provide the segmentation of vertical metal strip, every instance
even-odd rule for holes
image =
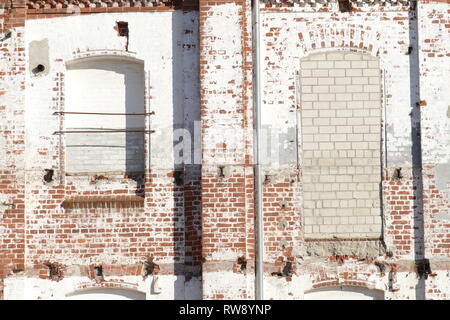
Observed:
[[[253,61],[253,88],[254,126],[255,132],[254,136],[255,176],[255,195],[254,199],[255,203],[255,290],[255,298],[258,300],[264,300],[264,233],[262,192],[261,143],[261,88],[260,65],[260,5],[259,0],[253,0],[253,5],[252,9],[253,17],[252,39]]]

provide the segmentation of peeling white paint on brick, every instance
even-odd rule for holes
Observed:
[[[199,218],[184,216],[185,205],[203,209],[203,227],[211,228],[206,248],[196,248],[205,260],[203,274],[188,281],[182,276],[159,275],[160,294],[150,292],[152,277],[122,276],[106,277],[111,284],[122,282],[124,286],[145,294],[147,299],[253,298],[254,271],[233,270],[239,257],[251,259],[253,252],[253,209],[251,153],[251,81],[248,55],[249,3],[209,5],[206,20],[194,12],[109,13],[26,21],[26,27],[16,29],[4,45],[11,51],[24,47],[27,55],[30,42],[48,40],[50,64],[44,73],[35,76],[22,53],[1,60],[1,72],[25,68],[26,90],[20,87],[25,79],[22,72],[17,76],[6,75],[0,105],[1,127],[13,132],[0,138],[0,148],[15,151],[0,156],[0,169],[14,171],[3,179],[14,180],[13,187],[22,190],[14,195],[6,193],[0,197],[0,221],[17,197],[25,198],[25,221],[16,224],[19,229],[26,225],[25,274],[12,262],[6,268],[15,272],[4,279],[6,299],[63,299],[86,284],[94,285],[87,277],[67,276],[59,282],[48,280],[47,269],[41,268],[43,260],[56,261],[71,266],[97,264],[134,266],[150,254],[155,253],[155,262],[173,269],[191,259],[186,253],[197,243],[186,244],[187,223],[194,223],[191,233],[200,241]],[[385,299],[417,299],[422,291],[427,298],[448,299],[448,243],[439,236],[448,234],[448,223],[440,217],[448,210],[446,175],[441,173],[448,169],[450,135],[448,113],[450,102],[446,89],[449,71],[444,68],[448,60],[448,3],[419,3],[421,92],[426,232],[426,257],[431,259],[431,274],[420,280],[414,268],[414,205],[411,166],[410,69],[408,12],[401,8],[363,10],[349,14],[337,13],[337,3],[333,3],[329,12],[295,6],[283,12],[265,10],[262,16],[263,88],[263,125],[270,129],[272,158],[266,162],[266,247],[266,299],[304,299],[308,292],[322,287],[355,286],[362,292],[381,290]],[[387,176],[383,183],[384,242],[393,258],[381,261],[391,268],[382,272],[369,257],[352,257],[336,255],[317,261],[307,254],[303,240],[303,186],[295,152],[303,153],[295,145],[299,123],[295,116],[297,106],[296,73],[303,77],[300,60],[312,54],[351,49],[379,57],[382,74],[381,119],[387,134],[381,148]],[[144,61],[147,110],[157,112],[145,124],[156,131],[147,140],[150,152],[145,162],[151,173],[146,184],[147,191],[144,208],[115,210],[103,209],[89,211],[64,209],[61,204],[67,196],[103,196],[114,190],[119,195],[136,195],[138,181],[114,173],[104,177],[65,175],[59,136],[51,134],[62,127],[54,112],[65,108],[66,62],[92,55],[115,55]],[[199,86],[201,95],[203,146],[197,140],[193,149],[203,152],[202,187],[203,202],[196,198],[200,185],[188,196],[174,182],[174,141],[184,134],[173,133],[175,128],[192,132],[195,120],[200,120]],[[130,30],[127,53],[125,49],[127,38],[117,36],[116,21],[128,21]],[[287,261],[293,261],[294,274],[289,276],[278,274]],[[364,82],[379,65],[362,69],[359,81]],[[0,240],[13,235],[15,231],[1,224]],[[325,82],[306,89],[319,94],[327,90]],[[46,169],[56,170],[52,182],[42,182]],[[360,99],[376,98],[378,93],[362,91]],[[393,179],[396,167],[403,168],[403,178]],[[137,229],[134,234],[149,234],[138,240],[126,230]],[[26,145],[20,134],[26,125]],[[60,230],[70,230],[70,242],[65,236]],[[408,271],[395,271],[396,262]],[[198,35],[197,28],[200,22],[205,34]],[[349,90],[354,91],[365,83],[356,83]],[[199,49],[203,65],[199,74]],[[218,164],[223,166],[223,176],[219,176]],[[25,33],[25,42],[16,35]],[[326,60],[319,67],[329,67]],[[402,266],[398,259],[407,260]],[[97,250],[105,242],[108,246]]]
[[[178,299],[182,300],[189,299],[196,300],[201,299],[201,293],[199,289],[200,280],[197,277],[187,281],[182,277],[167,275],[169,276],[160,276],[158,281],[160,289],[159,293],[154,292],[152,288],[153,277],[151,276],[146,278],[129,276],[108,278],[108,283],[94,283],[89,279],[85,277],[71,277],[65,278],[58,282],[42,279],[28,278],[19,276],[15,277],[11,277],[5,280],[5,299],[10,300],[54,300],[77,299],[76,295],[89,293],[89,290],[104,289],[104,293],[115,294],[114,289],[129,290],[132,295],[142,295],[145,300],[169,300]],[[109,298],[100,296],[89,298],[94,300]]]
[[[201,80],[203,94],[208,97],[208,108],[209,116],[208,123],[204,123],[203,131],[204,137],[203,142],[203,164],[231,164],[242,163],[244,154],[240,150],[244,142],[244,132],[241,121],[242,96],[237,88],[243,87],[243,72],[241,68],[243,57],[242,44],[236,35],[241,33],[241,6],[233,3],[217,6],[213,6],[208,13],[208,18],[203,29],[206,35],[203,41],[203,50],[211,51],[211,55],[206,56],[207,69],[208,73]],[[217,149],[216,152],[208,152],[209,149]],[[209,38],[208,33],[215,34]]]

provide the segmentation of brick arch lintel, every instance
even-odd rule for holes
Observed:
[[[339,278],[334,279],[325,279],[313,280],[311,286],[305,289],[305,293],[308,293],[314,290],[321,288],[330,288],[334,287],[345,286],[361,288],[385,292],[386,290],[379,287],[374,282],[362,279],[353,279],[343,280]]]
[[[381,66],[385,64],[383,52],[383,35],[370,27],[360,25],[350,26],[343,28],[340,26],[335,26],[328,24],[317,23],[301,33],[299,49],[301,58],[320,52],[341,51],[345,51],[356,52],[370,55],[374,57],[379,57]]]

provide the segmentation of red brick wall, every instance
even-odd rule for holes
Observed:
[[[140,177],[92,175],[88,176],[65,176],[64,163],[64,142],[54,135],[49,142],[48,147],[40,150],[35,162],[45,164],[48,158],[55,173],[52,183],[43,182],[44,172],[30,171],[27,175],[28,184],[25,189],[30,196],[28,202],[26,235],[28,246],[26,262],[30,274],[35,270],[43,277],[48,276],[48,270],[44,263],[49,260],[69,266],[80,265],[79,272],[83,275],[84,266],[95,264],[112,265],[117,266],[104,270],[105,276],[112,276],[117,268],[135,265],[152,255],[155,263],[168,266],[189,260],[189,265],[199,265],[198,247],[195,254],[185,252],[185,236],[189,234],[191,241],[200,236],[195,229],[200,227],[198,221],[200,207],[195,197],[189,198],[189,190],[199,184],[198,172],[187,169],[191,177],[186,183],[186,196],[184,185],[176,186],[173,170],[167,169],[152,169]],[[64,110],[64,73],[58,73],[54,79],[53,98],[55,112]],[[71,198],[82,200],[89,200],[85,208],[71,209],[62,209],[63,201]],[[142,197],[143,206],[130,206],[118,201],[122,197]],[[185,201],[189,208],[186,212],[190,220],[186,220],[184,216]],[[56,59],[55,63],[61,63],[61,59]],[[189,221],[189,227],[184,229]]]
[[[251,273],[254,254],[254,205],[251,83],[252,79],[250,1],[217,1],[201,0],[200,5],[200,67],[203,156],[202,168],[195,166],[185,168],[183,185],[176,185],[173,170],[147,170],[143,185],[125,177],[95,180],[91,177],[62,177],[57,175],[52,183],[43,183],[43,173],[24,173],[24,112],[25,60],[22,29],[26,16],[24,1],[16,1],[5,12],[6,19],[0,31],[14,30],[10,39],[0,42],[0,47],[8,62],[6,70],[0,70],[0,109],[1,137],[7,155],[0,168],[0,195],[4,196],[0,223],[0,280],[8,276],[12,270],[26,270],[29,275],[48,278],[48,269],[43,262],[50,260],[71,265],[66,275],[89,275],[93,263],[103,264],[105,276],[140,275],[142,259],[153,255],[155,263],[161,263],[163,273],[170,273],[170,266],[179,263],[192,267],[204,266],[204,298],[251,298],[253,293],[242,280],[236,287],[236,291],[213,290],[206,275],[224,271],[237,273],[236,262],[243,257],[249,261],[248,269]],[[287,260],[294,261],[294,248],[302,247],[301,208],[301,175],[293,168],[279,180],[266,182],[263,189],[266,260],[275,269]],[[391,172],[384,178],[385,242],[395,250],[393,258],[408,259],[414,255],[415,241],[413,213],[417,206],[411,174],[406,167],[402,179],[395,179]],[[424,205],[427,219],[427,247],[432,256],[447,258],[450,252],[449,223],[436,219],[436,215],[450,207],[444,193],[436,188],[434,164],[425,167]],[[117,208],[113,214],[108,208],[62,210],[62,202],[69,197],[110,197],[112,201],[102,201],[106,207],[120,196],[145,196],[144,206],[135,208]],[[48,149],[41,149],[36,161],[51,158],[55,170],[64,173],[63,162],[64,153],[55,140]],[[54,77],[54,112],[63,107],[64,74]],[[345,46],[355,49],[373,49],[363,30],[358,34],[359,44],[349,38],[347,43],[332,43],[333,46]],[[428,58],[443,57],[442,48],[432,46],[436,39],[424,39],[424,52]],[[312,270],[315,286],[335,284],[334,277],[322,276],[324,270]],[[219,18],[237,22],[228,35],[213,27]],[[348,284],[359,283],[369,272],[362,270],[344,276]],[[223,17],[216,7],[227,4],[236,6],[235,16]],[[318,36],[325,30],[318,30],[310,48],[303,48],[305,52],[327,46]],[[40,12],[29,10],[28,14],[41,17],[58,17],[58,11]],[[282,31],[275,28],[265,38],[273,46]],[[442,298],[446,295],[439,286],[430,287],[430,293]],[[393,23],[407,25],[405,12],[400,12]],[[221,129],[233,128],[234,145],[226,134],[221,134]],[[440,17],[435,19],[447,30],[448,21]],[[282,48],[272,47],[273,54],[282,57]],[[6,86],[12,83],[17,86],[13,92]],[[24,202],[25,198],[30,204],[25,213]],[[305,35],[298,33],[300,46]],[[27,244],[26,262],[24,255],[25,239]],[[276,61],[270,65],[274,70],[278,68]],[[192,1],[185,9],[196,7]],[[161,11],[174,9],[161,6]],[[292,88],[293,83],[283,84]],[[1,1],[4,6],[10,2]],[[139,10],[131,8],[123,11]]]
[[[176,185],[172,169],[154,169],[146,172],[142,184],[125,176],[108,177],[80,176],[65,176],[64,163],[64,149],[57,135],[43,138],[47,141],[33,160],[37,167],[53,169],[55,173],[52,182],[44,183],[45,170],[24,172],[24,151],[25,141],[23,111],[26,63],[22,29],[16,29],[24,25],[26,8],[12,8],[5,12],[6,20],[2,32],[12,30],[12,38],[0,43],[2,54],[8,58],[7,70],[0,70],[2,103],[0,107],[1,137],[4,141],[7,158],[5,167],[0,167],[0,194],[5,200],[5,212],[1,206],[0,231],[0,279],[9,276],[12,269],[25,270],[27,275],[48,278],[49,270],[44,263],[49,260],[66,266],[67,275],[89,275],[89,269],[94,263],[102,264],[105,276],[139,275],[142,260],[150,256],[154,256],[154,262],[160,265],[162,274],[174,274],[174,264],[188,265],[186,269],[176,267],[176,272],[181,275],[191,271],[198,276],[201,259],[201,230],[200,217],[201,203],[199,166],[186,167],[184,173],[187,177],[181,185]],[[59,73],[53,78],[52,99],[53,112],[64,110],[64,73]],[[63,209],[63,202],[70,198],[92,201],[83,209]],[[124,196],[142,197],[144,206],[130,207],[116,200]],[[65,63],[57,57],[51,64],[56,65]],[[27,257],[24,257],[25,238],[27,245]],[[27,199],[27,209],[24,213],[25,199]]]
[[[182,186],[175,186],[172,171],[147,172],[145,186],[135,187],[137,182],[126,178],[110,178],[106,181],[93,182],[83,187],[82,180],[87,181],[89,177],[68,177],[65,185],[42,186],[35,184],[30,192],[35,200],[27,213],[27,263],[29,275],[37,275],[31,268],[39,272],[40,277],[48,278],[48,270],[44,263],[49,260],[71,267],[71,275],[86,275],[85,265],[100,264],[107,267],[103,269],[105,276],[127,275],[122,269],[138,265],[147,257],[153,256],[155,263],[160,264],[163,273],[168,273],[172,264],[179,263],[196,267],[200,262],[200,225],[199,221],[200,203],[198,189],[199,183],[198,176],[194,176]],[[133,196],[145,189],[145,199],[143,206],[117,201],[123,198]],[[74,197],[79,201],[87,200],[86,208],[62,208],[63,201]],[[80,268],[74,269],[77,264]]]
[[[0,173],[0,193],[2,197],[0,205],[0,213],[2,217],[0,221],[0,279],[4,278],[10,274],[12,270],[24,270],[24,264],[24,184],[24,109],[25,69],[25,54],[23,29],[25,18],[24,1],[2,1],[0,8],[5,8],[3,25],[0,25],[0,33],[5,38],[0,44],[0,48],[4,61],[4,69],[0,69],[0,134],[3,141],[4,157],[1,162]],[[9,37],[5,34],[10,31]]]
[[[274,263],[278,259],[294,261],[294,256],[293,251],[294,247],[298,248],[299,244],[302,243],[301,208],[301,191],[299,185],[299,176],[295,171],[283,177],[282,181],[270,182],[270,180],[263,185],[263,199],[264,221],[265,243],[265,260]]]
[[[436,257],[445,258],[450,256],[450,221],[444,217],[449,216],[450,210],[450,204],[448,194],[443,190],[439,190],[436,185],[436,175],[435,166],[424,166],[424,173],[425,186],[424,191],[424,210],[426,217],[425,227],[426,231],[426,248],[427,254],[431,257]]]
[[[410,172],[403,172],[404,178],[400,179],[397,179],[392,176],[385,177],[383,194],[386,200],[385,209],[385,218],[386,223],[384,227],[385,231],[385,239],[390,246],[396,251],[394,253],[397,258],[407,257],[411,255],[414,249],[414,242],[413,244],[414,233],[413,214],[414,204],[413,183]]]
[[[202,237],[203,273],[213,273],[219,271],[232,271],[240,256],[250,260],[254,255],[253,188],[253,167],[251,161],[252,150],[251,111],[251,33],[249,1],[200,1],[200,76],[201,92],[202,152],[203,157],[202,170]],[[204,277],[203,294],[205,298],[220,298],[232,296],[245,298],[254,294],[246,289],[245,281],[238,285],[240,292],[224,292],[220,290],[211,290]],[[226,35],[213,27],[222,13],[224,18],[233,21],[233,29]],[[219,132],[231,128],[235,131],[232,133],[239,143],[233,144],[225,134]],[[215,12],[215,6],[229,5],[230,13]],[[235,76],[225,76],[228,72],[235,72]],[[221,79],[218,84],[216,76]],[[219,171],[223,169],[223,176]]]

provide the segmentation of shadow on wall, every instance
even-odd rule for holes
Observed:
[[[145,113],[145,104],[144,100],[145,94],[145,77],[143,64],[135,63],[131,72],[125,72],[125,88],[126,96],[125,113],[127,114],[125,117],[125,128],[128,130],[133,130],[140,131],[145,130],[145,115],[134,116],[129,114],[141,114]],[[144,151],[145,139],[145,132],[126,132],[125,147],[126,152],[125,157],[125,164],[126,174],[131,175],[137,173],[143,173],[145,169],[145,155]]]
[[[200,139],[199,134],[195,132],[195,121],[198,125],[200,120],[199,81],[199,57],[197,32],[198,26],[198,13],[192,12],[183,13],[179,10],[172,13],[172,67],[173,127],[174,173],[173,182],[175,187],[174,192],[175,217],[174,222],[174,252],[175,272],[177,279],[174,285],[174,300],[195,299],[202,299],[202,289],[197,287],[195,283],[202,284],[192,278],[201,277],[201,194],[200,190],[201,176],[201,165],[195,157],[200,142],[193,139]]]
[[[411,121],[412,161],[414,200],[413,228],[414,230],[414,258],[418,270],[427,269],[428,262],[425,258],[424,237],[423,191],[422,162],[422,139],[421,135],[420,84],[419,55],[419,31],[417,11],[417,1],[410,1],[409,20],[409,42],[412,49],[409,51],[410,85]],[[423,274],[419,274],[419,279],[416,288],[416,300],[425,300],[425,279]]]

